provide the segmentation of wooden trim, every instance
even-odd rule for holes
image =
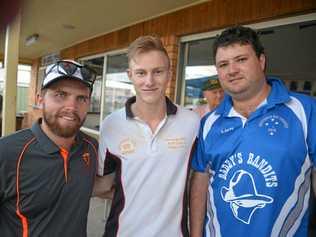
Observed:
[[[264,21],[312,12],[316,11],[316,0],[212,0],[207,2],[196,5],[143,22],[124,28],[120,30],[103,35],[80,43],[61,51],[61,58],[77,58],[106,52],[127,47],[131,42],[139,36],[149,34],[154,34],[163,37],[173,35],[178,37],[193,34],[221,29],[231,25],[240,24],[247,24]]]

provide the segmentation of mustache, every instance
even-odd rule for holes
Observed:
[[[73,117],[76,119],[74,120],[80,121],[80,119],[79,115],[75,112],[66,111],[62,111],[58,113],[57,112],[57,116],[61,117],[64,116],[69,117]]]

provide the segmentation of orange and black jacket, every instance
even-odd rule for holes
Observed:
[[[7,237],[70,237],[74,236],[79,237],[86,237],[87,216],[89,207],[89,200],[91,195],[96,172],[97,158],[97,141],[81,132],[76,136],[76,143],[73,147],[70,152],[59,148],[44,134],[40,127],[40,121],[33,125],[31,129],[26,129],[6,137],[0,139],[0,236]]]

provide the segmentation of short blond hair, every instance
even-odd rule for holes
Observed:
[[[128,49],[127,56],[128,54],[128,61],[129,65],[131,61],[136,55],[143,53],[145,53],[151,51],[157,51],[161,52],[166,55],[166,57],[168,61],[168,67],[170,67],[170,60],[167,52],[161,40],[156,36],[146,35],[148,36],[141,36],[131,43]]]

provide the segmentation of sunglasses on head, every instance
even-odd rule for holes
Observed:
[[[92,69],[89,67],[85,65],[78,64],[74,62],[68,61],[59,61],[45,73],[45,77],[50,73],[56,68],[57,72],[62,75],[69,76],[77,76],[75,75],[74,75],[77,71],[79,69],[82,79],[90,84],[90,86],[92,86],[96,78],[96,72]]]

